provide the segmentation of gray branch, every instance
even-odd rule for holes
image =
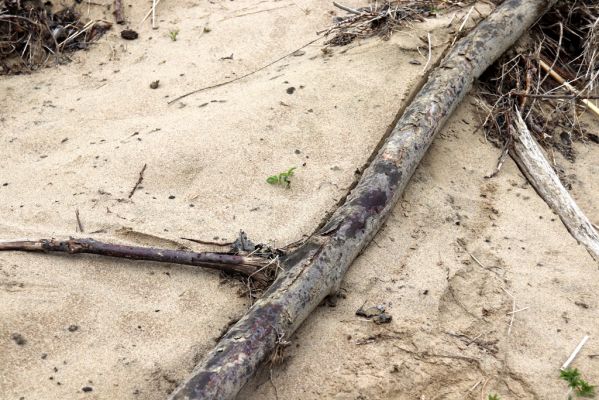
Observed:
[[[475,79],[519,38],[554,1],[548,0],[506,0],[489,17],[458,43],[436,69],[397,123],[389,137],[346,200],[332,216],[326,225],[312,236],[297,250],[284,260],[284,269],[272,286],[228,332],[196,368],[188,379],[171,395],[170,399],[232,399],[256,371],[261,364],[269,359],[277,347],[284,343],[327,295],[336,292],[346,271],[357,256],[368,244],[387,218],[401,196],[414,171],[437,133],[465,95],[469,92]]]

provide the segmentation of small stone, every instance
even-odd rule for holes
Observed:
[[[296,154],[301,154],[301,151],[298,149],[297,149],[293,152]]]
[[[167,198],[171,199],[175,199],[175,196],[173,195],[171,195]]]
[[[74,332],[78,330],[80,326],[73,324],[69,326],[68,329],[69,332]]]
[[[152,82],[151,82],[149,86],[150,86],[151,89],[157,89],[159,86],[159,82],[161,81],[157,80]]]
[[[82,388],[82,391],[85,392],[89,392],[93,391],[93,388],[88,386],[86,386]]]
[[[296,89],[294,88],[296,87],[290,87],[286,89],[287,94],[291,94],[290,95],[294,93]]]
[[[138,38],[139,36],[137,32],[133,30],[130,29],[126,29],[126,30],[121,31],[121,37],[126,40],[134,40]]]

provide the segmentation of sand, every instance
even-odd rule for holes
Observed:
[[[125,16],[140,33],[138,41],[124,42],[114,29],[88,51],[72,54],[73,62],[27,75],[1,78],[0,145],[0,239],[82,236],[133,244],[215,250],[180,239],[231,240],[243,228],[253,240],[280,246],[310,234],[346,191],[405,101],[421,81],[427,53],[421,37],[433,33],[433,63],[451,39],[450,14],[413,25],[384,42],[374,37],[324,54],[320,41],[249,78],[167,105],[167,101],[190,90],[240,76],[297,49],[316,38],[315,31],[329,25],[331,5],[318,1],[163,2],[158,9],[158,30],[138,23],[149,8],[147,2],[131,1]],[[591,257],[575,242],[509,159],[497,178],[483,179],[494,167],[500,151],[484,140],[472,97],[466,99],[430,149],[389,221],[351,268],[336,307],[321,306],[291,339],[283,365],[262,371],[238,397],[252,399],[277,398],[302,399],[477,399],[495,392],[505,399],[564,399],[567,387],[558,377],[558,369],[585,334],[592,337],[574,363],[591,383],[599,383],[598,301],[599,273]],[[211,347],[229,321],[242,315],[249,304],[236,283],[222,280],[217,274],[188,267],[92,257],[0,253],[0,391],[2,399],[164,399]],[[578,159],[574,164],[556,157],[572,180],[574,196],[591,220],[599,223],[599,208],[594,202],[599,184],[596,162],[599,146],[577,144]],[[363,303],[384,304],[394,320],[380,327],[354,315]],[[265,177],[298,166],[290,190],[266,184]],[[128,198],[143,166],[147,164],[141,189]],[[109,12],[90,5],[90,14],[113,20]],[[514,296],[517,309],[508,335]],[[85,231],[77,232],[76,209]],[[26,342],[20,345],[11,337],[17,332]],[[169,31],[178,29],[177,41],[170,40]],[[588,121],[597,132],[597,119]],[[157,90],[148,86],[159,79]]]

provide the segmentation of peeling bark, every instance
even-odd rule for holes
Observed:
[[[540,196],[547,204],[560,218],[570,233],[578,242],[584,246],[595,261],[599,263],[599,234],[568,192],[561,183],[559,178],[544,155],[540,147],[535,141],[522,118],[520,112],[516,109],[515,128],[513,132],[514,139],[512,154],[514,159],[528,180]]]
[[[255,303],[241,320],[236,323],[194,370],[191,376],[171,395],[170,399],[232,399],[256,371],[260,364],[269,358],[278,345],[289,337],[326,296],[336,292],[347,269],[360,252],[365,248],[384,222],[402,194],[405,187],[436,134],[471,87],[475,79],[520,37],[553,2],[552,0],[506,0],[483,22],[457,44],[430,76],[426,83],[398,121],[391,134],[361,178],[357,185],[324,226],[283,261],[284,270],[262,298]]]
[[[238,273],[264,283],[269,281],[265,269],[272,261],[262,257],[212,252],[197,252],[182,250],[161,249],[146,247],[121,245],[102,242],[89,238],[87,239],[72,239],[63,241],[52,239],[45,239],[33,241],[0,241],[0,251],[8,251],[12,250],[34,252],[61,252],[71,254],[83,253],[100,255],[112,257],[161,262],[202,267],[232,273]]]

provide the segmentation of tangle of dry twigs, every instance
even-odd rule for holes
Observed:
[[[48,60],[62,61],[67,59],[65,54],[76,50],[86,48],[90,42],[96,39],[112,26],[107,21],[93,21],[83,22],[74,7],[67,7],[55,12],[51,2],[43,2],[39,0],[0,0],[0,74],[14,74],[28,72],[47,64]]]
[[[538,142],[552,155],[554,149],[573,162],[576,155],[572,144],[577,141],[599,141],[599,137],[588,131],[580,118],[582,112],[593,107],[592,99],[597,99],[599,95],[597,80],[599,76],[599,4],[594,0],[577,0],[573,1],[561,1],[538,22],[529,35],[491,67],[480,79],[479,95],[485,103],[483,124],[487,138],[499,147],[504,148],[509,145],[510,138],[509,134],[515,108],[520,109],[526,123]]]

